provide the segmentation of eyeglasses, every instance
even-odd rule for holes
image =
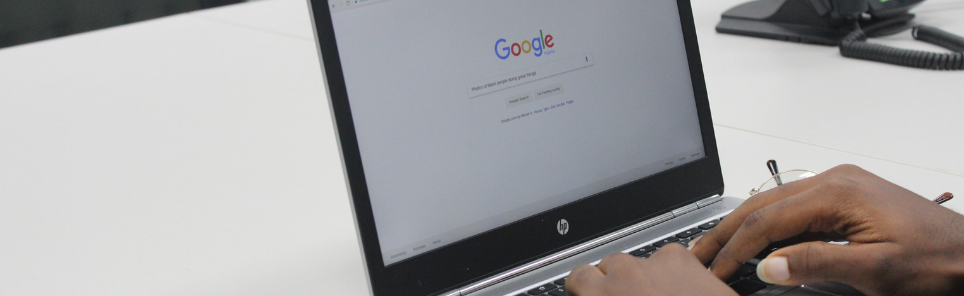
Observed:
[[[813,171],[801,169],[795,169],[782,172],[779,172],[776,161],[771,159],[772,160],[767,161],[767,166],[772,176],[758,187],[750,190],[749,195],[752,196],[768,190],[791,182],[800,180],[815,176],[819,174]],[[954,198],[953,194],[949,192],[945,192],[933,200],[935,203],[942,204]]]
[[[749,195],[752,196],[761,192],[792,182],[815,176],[818,174],[813,171],[800,169],[796,169],[779,172],[776,161],[774,160],[767,161],[767,166],[771,173],[771,177],[758,187],[750,190]]]

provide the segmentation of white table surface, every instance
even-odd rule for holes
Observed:
[[[305,1],[299,0],[265,0],[181,15],[0,50],[0,295],[367,295],[367,290]],[[832,48],[717,34],[712,30],[722,11],[740,1],[694,0],[694,8],[728,194],[741,197],[768,176],[763,163],[772,157],[781,161],[781,168],[824,170],[841,163],[855,163],[927,197],[948,191],[964,194],[964,159],[956,148],[964,144],[962,98],[958,93],[964,72],[933,72],[844,59]],[[964,34],[964,4],[950,0],[930,0],[919,8],[919,21]],[[905,35],[886,38],[883,42],[927,49]],[[952,208],[964,209],[964,200],[948,202]]]

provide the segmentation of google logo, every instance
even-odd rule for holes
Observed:
[[[501,59],[508,59],[510,55],[515,56],[532,53],[537,57],[543,56],[543,49],[553,48],[554,44],[552,35],[543,35],[542,29],[540,31],[540,36],[532,39],[523,41],[520,43],[514,43],[510,46],[502,47],[500,50],[500,46],[507,43],[507,39],[499,39],[495,44],[495,54]]]

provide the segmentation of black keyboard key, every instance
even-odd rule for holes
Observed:
[[[531,296],[526,293],[522,293],[515,296]]]
[[[562,288],[558,288],[551,290],[548,294],[552,296],[566,296],[566,291],[564,287]]]
[[[753,258],[746,262],[746,264],[747,264],[755,266],[759,264],[761,260],[759,259]]]
[[[556,288],[557,288],[557,286],[551,283],[546,283],[546,284],[528,291],[527,293],[531,295],[539,295],[547,292]]]
[[[553,283],[559,286],[564,286],[565,284],[566,278],[562,278],[555,280]]]
[[[758,281],[763,282],[762,279],[759,278],[758,274],[754,272],[755,273],[753,273],[744,279],[750,279]]]
[[[719,221],[711,221],[709,222],[698,226],[698,228],[704,230],[708,230],[713,228],[719,224]]]
[[[648,258],[653,254],[651,253],[647,253],[643,254],[637,257],[644,258]]]
[[[643,253],[647,253],[655,251],[658,248],[651,246],[642,246],[644,247],[637,248],[636,251],[639,251]]]
[[[740,276],[736,275],[732,275],[730,278],[725,281],[724,281],[727,285],[731,285],[743,279]]]
[[[769,255],[777,250],[781,248],[770,245],[771,246],[768,246],[762,251],[755,256],[756,259],[764,259]]]
[[[739,295],[744,296],[752,294],[767,287],[764,283],[753,280],[748,279],[744,279],[736,282],[729,286],[736,291]]]
[[[676,234],[676,237],[682,239],[691,237],[702,232],[702,230],[698,228],[693,228],[680,233]]]
[[[678,243],[682,244],[683,246],[688,247],[690,242],[691,242],[691,239],[687,239],[689,238],[685,239],[681,239]]]
[[[746,277],[751,275],[755,273],[756,271],[756,266],[748,264],[743,264],[735,273],[735,275],[742,277]]]
[[[658,248],[651,246],[645,246],[636,249],[629,252],[630,255],[637,257],[641,257],[641,255],[645,254],[650,253],[656,250]]]
[[[658,248],[659,248],[671,243],[678,242],[679,240],[679,238],[675,237],[670,237],[666,238],[651,245]]]

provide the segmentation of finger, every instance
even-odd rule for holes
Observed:
[[[599,290],[601,280],[606,276],[596,267],[589,265],[582,265],[576,267],[567,277],[565,287],[568,295],[572,296],[585,295],[592,295],[588,291]]]
[[[665,246],[656,251],[648,260],[649,260],[658,265],[665,261],[672,262],[671,264],[682,266],[687,265],[691,265],[696,268],[703,268],[695,256],[682,245],[673,243]]]
[[[755,256],[769,244],[787,239],[806,232],[813,232],[830,231],[836,221],[838,209],[834,203],[827,201],[826,194],[819,187],[810,189],[799,194],[779,201],[755,211],[747,216],[741,225],[719,252],[711,265],[710,270],[719,278],[726,279],[745,262]]]
[[[868,276],[875,266],[879,266],[887,244],[868,244],[843,246],[830,244],[823,242],[810,242],[784,248],[772,253],[758,264],[757,273],[761,280],[772,284],[787,285],[803,285],[830,282],[838,282],[848,284],[855,287],[867,287],[870,281],[876,280]]]
[[[597,267],[603,275],[609,274],[616,266],[629,261],[633,261],[637,259],[637,258],[627,254],[623,253],[615,253],[608,256],[601,260]]]
[[[796,195],[809,189],[819,183],[825,177],[824,173],[813,177],[789,183],[760,193],[753,196],[748,199],[721,221],[719,225],[712,229],[701,237],[699,241],[695,243],[691,251],[704,265],[708,264],[716,257],[719,252],[728,242],[732,236],[740,227],[748,215],[757,210],[784,199],[790,196]]]
[[[676,243],[672,243],[665,246],[656,251],[649,259],[657,259],[665,257],[672,258],[675,260],[685,259],[687,257],[694,257],[691,253],[687,251],[686,247]]]

